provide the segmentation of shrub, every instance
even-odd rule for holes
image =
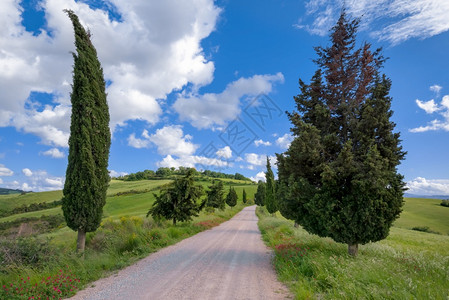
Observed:
[[[443,201],[439,204],[444,207],[449,207],[449,199],[445,200],[441,200]]]
[[[441,233],[432,230],[427,226],[415,226],[417,227],[413,227],[412,230],[419,231],[423,232],[436,234],[440,234]]]
[[[6,239],[0,240],[0,269],[5,269],[11,266],[18,265],[40,266],[51,260],[56,260],[58,251],[49,245],[49,239],[44,240],[35,238],[20,238],[16,240],[8,240]]]

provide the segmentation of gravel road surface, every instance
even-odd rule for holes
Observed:
[[[91,287],[81,291],[70,299],[118,299],[122,300],[153,299],[282,299],[290,298],[289,293],[285,287],[277,281],[275,272],[271,263],[271,252],[264,244],[261,239],[261,235],[257,225],[258,218],[255,214],[255,206],[245,208],[233,218],[212,229],[205,231],[159,251],[110,277],[99,280],[93,283]]]

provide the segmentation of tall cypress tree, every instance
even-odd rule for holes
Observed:
[[[259,180],[257,190],[255,196],[255,204],[259,206],[263,206],[265,205],[266,185],[263,181]]]
[[[229,193],[228,194],[226,198],[226,202],[231,208],[235,206],[237,204],[238,196],[234,188],[230,187]]]
[[[207,199],[206,206],[208,207],[217,208],[221,210],[225,210],[224,186],[222,180],[214,180],[212,184],[212,185],[209,186],[209,190],[205,192],[207,193]]]
[[[293,219],[310,232],[318,235],[332,237],[335,241],[348,244],[348,253],[356,256],[359,244],[378,241],[387,237],[390,227],[401,211],[404,187],[403,177],[397,171],[397,167],[406,154],[400,145],[399,133],[394,132],[395,124],[390,121],[392,114],[389,93],[391,81],[379,71],[385,60],[381,54],[381,48],[371,52],[371,45],[365,42],[360,48],[356,48],[356,34],[359,23],[359,19],[349,20],[344,10],[330,34],[331,47],[315,47],[318,57],[314,62],[319,66],[309,85],[300,80],[300,94],[294,98],[297,111],[288,115],[293,126],[291,130],[295,138],[286,152],[278,156],[279,184],[278,192],[281,198],[281,212],[285,217]]]
[[[267,164],[266,166],[267,170],[265,174],[266,176],[266,187],[265,194],[266,192],[265,201],[265,205],[267,209],[267,210],[270,214],[274,214],[278,209],[275,197],[275,184],[273,171],[272,171],[269,157],[267,155]]]
[[[111,139],[109,125],[109,113],[105,90],[105,84],[102,67],[97,57],[96,51],[90,39],[90,33],[83,28],[74,12],[70,10],[65,10],[74,26],[76,53],[73,53],[74,63],[72,92],[71,97],[72,109],[69,145],[68,165],[66,172],[66,178],[63,193],[62,209],[68,227],[78,232],[77,245],[77,251],[84,251],[86,232],[95,231],[100,225],[103,209],[106,202],[106,192],[110,178],[107,169]]]

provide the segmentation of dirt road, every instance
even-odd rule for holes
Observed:
[[[277,281],[275,273],[271,264],[271,252],[262,242],[260,232],[257,226],[257,218],[255,214],[255,206],[245,208],[230,220],[210,230],[205,231],[149,256],[148,257],[110,277],[94,282],[92,287],[79,292],[73,299],[118,299],[122,300],[149,299],[284,299],[289,295],[286,288]]]

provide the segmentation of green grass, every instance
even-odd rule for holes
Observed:
[[[429,229],[445,235],[449,235],[449,208],[440,206],[441,200],[433,199],[411,198],[405,198],[405,205],[402,213],[399,219],[395,221],[394,226],[406,229],[410,229],[414,227],[429,227]]]
[[[50,202],[62,199],[62,192],[60,189],[59,191],[55,191],[32,193],[28,193],[23,195],[19,194],[0,195],[0,207],[2,211],[7,211],[11,210],[16,207],[19,207],[23,205],[28,205],[33,203]]]
[[[184,222],[173,226],[170,221],[164,221],[160,224],[156,224],[153,219],[144,217],[154,201],[153,193],[159,193],[155,189],[171,180],[120,181],[112,180],[108,192],[107,202],[104,208],[104,218],[101,226],[95,233],[88,233],[86,244],[86,250],[84,259],[79,258],[75,252],[77,233],[65,227],[56,230],[52,232],[42,234],[36,238],[43,241],[37,243],[38,253],[42,254],[36,262],[24,264],[15,263],[5,267],[0,257],[0,286],[11,287],[30,287],[37,283],[40,294],[51,297],[54,295],[58,297],[72,295],[76,290],[81,288],[93,281],[131,264],[153,252],[228,220],[243,208],[242,197],[242,191],[245,187],[249,200],[251,200],[257,187],[256,185],[243,185],[238,181],[227,181],[233,182],[239,197],[238,205],[232,209],[228,207],[223,211],[217,210],[213,213],[202,212],[190,222]],[[74,288],[61,285],[61,290],[65,288],[62,294],[55,294],[53,290],[46,289],[42,280],[49,277],[53,280],[60,277],[76,279]],[[0,219],[1,222],[18,218],[36,216],[56,214],[62,214],[61,207],[19,214]],[[35,241],[18,247],[18,253],[26,258],[33,257],[36,252]],[[53,201],[50,196],[58,195],[60,191],[48,193],[35,193],[26,203]],[[8,294],[0,288],[0,299],[24,299],[37,294],[29,291],[20,296]],[[119,193],[131,191],[146,191],[153,190],[148,192],[115,196]],[[210,182],[202,181],[199,183],[206,189]]]
[[[350,257],[347,253],[347,245],[337,243],[328,238],[323,238],[309,234],[301,228],[293,228],[293,222],[285,219],[279,215],[271,217],[264,208],[258,208],[259,226],[263,234],[264,241],[275,250],[274,264],[280,280],[289,287],[297,299],[447,299],[449,295],[449,236],[438,235],[414,231],[397,227],[393,227],[388,238],[380,242],[360,246],[358,258]]]

